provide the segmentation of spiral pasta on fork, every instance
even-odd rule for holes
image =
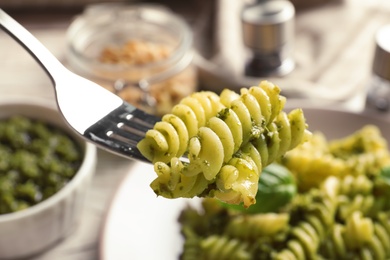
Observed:
[[[307,139],[309,134],[302,109],[296,109],[287,114],[283,109],[286,101],[285,97],[281,96],[279,87],[267,81],[263,81],[257,86],[241,89],[240,94],[226,89],[219,95],[208,91],[195,93],[181,101],[178,105],[174,107],[171,114],[166,115],[150,130],[146,134],[145,138],[139,142],[138,147],[141,153],[154,164],[157,177],[150,185],[156,194],[169,198],[186,197],[216,197],[225,202],[237,204],[243,202],[246,208],[255,203],[255,196],[257,192],[259,175],[263,168]],[[183,162],[180,158],[186,154],[189,162]]]

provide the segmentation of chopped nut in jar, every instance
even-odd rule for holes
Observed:
[[[154,62],[165,59],[169,56],[171,52],[171,48],[169,46],[146,41],[144,40],[130,40],[121,46],[109,46],[103,49],[100,57],[100,61],[104,63],[116,64],[135,65],[142,65]]]
[[[194,68],[188,67],[178,74],[162,82],[154,84],[150,86],[150,95],[155,99],[156,105],[154,109],[153,113],[157,115],[162,115],[168,113],[172,108],[175,105],[183,98],[191,94],[196,88],[196,78],[197,76]],[[118,93],[119,96],[128,102],[136,106],[150,111],[150,109],[143,107],[143,91],[138,88],[129,86]]]
[[[138,107],[158,115],[162,115],[171,110],[173,106],[179,102],[183,97],[187,96],[196,90],[197,82],[195,68],[189,65],[178,73],[163,80],[152,84],[148,88],[148,94],[155,100],[155,108],[145,107],[144,97],[145,91],[133,85],[127,85],[121,90],[117,91],[112,87],[108,87],[109,90],[115,92],[122,98],[128,102]],[[120,46],[108,46],[102,50],[99,60],[103,63],[108,64],[116,64],[128,66],[141,66],[154,63],[168,59],[172,52],[172,48],[166,44],[150,42],[143,40],[136,40],[132,39]],[[157,70],[137,70],[134,76],[134,72],[130,71],[123,77],[125,81],[134,82],[138,82],[157,73],[162,73],[169,68],[162,67]]]
[[[67,59],[69,67],[78,74],[90,79],[119,96],[129,103],[150,113],[160,116],[166,113],[183,98],[196,91],[198,86],[198,80],[196,67],[193,63],[194,54],[193,49],[193,32],[184,19],[169,9],[160,5],[146,4],[112,5],[108,6],[98,4],[90,6],[72,22],[68,30],[68,55]]]

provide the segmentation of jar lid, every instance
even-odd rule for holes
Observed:
[[[375,40],[376,40],[375,52],[374,56],[373,67],[373,72],[378,76],[385,79],[390,81],[390,24],[382,27],[377,31]]]

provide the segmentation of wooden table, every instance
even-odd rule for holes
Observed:
[[[375,31],[381,24],[390,23],[390,5],[385,1],[375,0],[371,1],[361,0],[346,0],[339,5],[307,10],[300,12],[297,17],[297,44],[301,49],[308,48],[306,53],[299,53],[297,58],[301,66],[307,66],[307,70],[300,68],[291,77],[304,79],[314,84],[330,85],[330,91],[336,91],[335,84],[341,88],[346,84],[354,84],[357,93],[361,93],[358,106],[362,105],[361,95],[364,96],[366,82],[369,78],[373,48],[373,36]],[[98,168],[87,197],[84,211],[78,226],[71,235],[33,260],[50,260],[55,259],[68,260],[91,260],[99,258],[99,239],[110,202],[120,182],[128,172],[131,161],[114,156],[99,150]],[[0,31],[0,95],[14,95],[37,96],[45,98],[50,102],[54,102],[54,93],[49,79],[34,60],[24,50],[5,34]],[[17,16],[24,25],[54,53],[60,60],[64,60],[66,47],[65,38],[65,33],[74,14],[68,14],[53,16],[47,16],[38,18],[33,14]],[[316,31],[304,32],[310,28],[309,24],[316,21],[319,25]],[[325,50],[329,55],[319,55]],[[338,21],[333,20],[332,17],[337,17]]]

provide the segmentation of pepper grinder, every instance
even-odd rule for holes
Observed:
[[[292,3],[286,0],[272,0],[259,3],[245,7],[242,12],[241,17],[243,33],[243,40],[245,45],[251,52],[251,56],[248,63],[246,64],[245,73],[248,76],[260,77],[265,76],[283,76],[291,72],[295,66],[294,60],[292,58],[295,23],[294,24],[295,9]]]
[[[390,24],[382,27],[378,30],[375,36],[375,49],[373,62],[372,67],[372,77],[367,93],[367,105],[381,111],[388,111],[390,108]]]

